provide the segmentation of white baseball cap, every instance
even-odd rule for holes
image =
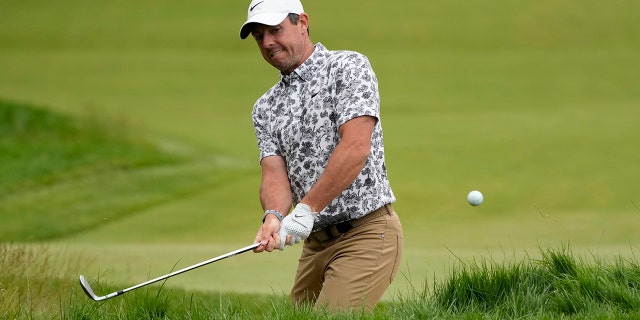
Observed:
[[[250,23],[256,23],[273,26],[279,24],[287,17],[289,13],[300,14],[304,12],[303,6],[299,0],[252,0],[250,6],[249,4],[247,21],[241,26],[240,33],[240,38],[245,39],[251,32]]]

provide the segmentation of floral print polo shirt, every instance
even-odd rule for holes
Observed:
[[[386,204],[395,202],[395,197],[389,184],[385,162],[383,139],[380,117],[380,103],[377,79],[366,56],[352,51],[330,51],[318,42],[312,55],[289,75],[280,74],[280,81],[271,88],[255,103],[252,113],[252,118],[260,152],[260,159],[270,156],[281,156],[285,160],[295,204],[302,199],[322,174],[330,156],[340,141],[338,129],[343,123],[360,116],[374,116],[377,120],[372,136],[371,151],[364,167],[354,182],[317,215],[313,230],[316,231],[333,224],[362,217]]]

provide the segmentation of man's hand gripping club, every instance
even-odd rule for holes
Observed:
[[[280,244],[279,249],[283,251],[288,238],[286,237],[291,236],[289,244],[291,246],[307,238],[310,234],[313,228],[314,222],[314,214],[309,206],[300,202],[281,222],[279,233],[280,239]]]

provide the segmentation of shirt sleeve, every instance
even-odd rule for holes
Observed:
[[[255,105],[253,109],[252,116],[253,123],[257,140],[258,147],[260,152],[260,161],[266,157],[276,155],[282,155],[278,147],[271,134],[268,126],[270,122],[266,115],[269,114],[259,109],[266,108],[266,104],[261,104],[261,98]]]
[[[377,78],[366,56],[355,52],[348,52],[340,61],[337,69],[336,78],[336,92],[337,98],[336,109],[338,116],[338,121],[337,125],[339,126],[352,119],[361,116],[372,116],[379,120],[380,102]]]

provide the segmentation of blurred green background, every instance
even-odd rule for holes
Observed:
[[[401,272],[388,295],[445,275],[451,262],[480,255],[501,259],[536,254],[539,247],[570,244],[573,248],[607,255],[628,254],[638,248],[640,213],[640,2],[631,0],[457,1],[356,2],[305,0],[312,39],[332,49],[356,50],[368,56],[379,79],[388,169],[405,231],[405,256]],[[77,271],[106,281],[133,284],[250,244],[260,223],[258,154],[249,113],[255,100],[278,80],[277,71],[263,61],[253,40],[240,41],[238,31],[246,16],[248,1],[5,1],[0,2],[0,100],[38,106],[79,119],[98,119],[158,149],[158,158],[180,158],[146,165],[96,169],[64,171],[52,182],[19,183],[9,179],[12,172],[29,169],[30,161],[11,167],[4,154],[0,216],[1,241],[40,243],[66,251],[81,252],[93,262],[90,269]],[[289,292],[300,246],[270,254],[245,254],[170,280],[167,285],[192,289],[268,293]],[[465,195],[475,188],[485,193],[485,204],[471,208]],[[39,165],[48,161],[43,148],[25,154],[43,156]]]

